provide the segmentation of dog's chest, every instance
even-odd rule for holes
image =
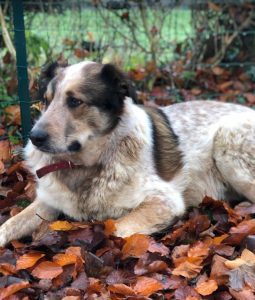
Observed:
[[[108,173],[108,177],[100,176],[96,176],[92,178],[88,177],[79,177],[79,172],[75,172],[74,170],[70,170],[61,174],[49,174],[40,180],[37,191],[37,195],[40,200],[74,218],[80,220],[87,220],[92,219],[103,220],[107,218],[118,218],[124,215],[131,210],[139,205],[144,199],[146,195],[151,193],[151,179],[149,180],[143,173],[138,173],[135,177],[127,179],[124,185],[122,179],[109,176],[109,170]],[[65,180],[58,180],[64,175]],[[155,177],[156,181],[160,179]]]

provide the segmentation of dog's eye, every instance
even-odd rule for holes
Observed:
[[[81,105],[82,103],[83,105],[83,101],[74,97],[68,97],[67,99],[67,103],[68,107],[73,108],[75,108]]]

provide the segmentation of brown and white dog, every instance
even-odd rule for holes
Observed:
[[[101,219],[116,218],[116,236],[126,236],[136,233],[150,234],[165,228],[177,216],[181,216],[189,205],[198,205],[205,195],[218,199],[224,199],[230,193],[244,196],[255,203],[255,112],[248,108],[232,104],[209,101],[198,101],[182,103],[159,109],[141,107],[133,103],[128,81],[122,72],[112,65],[89,62],[84,62],[64,68],[50,69],[55,77],[46,79],[48,84],[46,96],[50,104],[32,129],[31,140],[25,148],[27,161],[33,173],[43,170],[44,176],[37,180],[37,198],[31,205],[5,223],[0,228],[0,245],[3,246],[10,241],[32,233],[40,223],[41,219],[54,220],[60,211],[78,220]],[[54,165],[60,168],[56,172],[51,172]],[[75,167],[67,169],[67,165]]]

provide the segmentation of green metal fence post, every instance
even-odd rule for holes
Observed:
[[[18,82],[18,92],[20,104],[21,113],[22,131],[23,140],[24,144],[26,143],[31,127],[30,100],[29,91],[29,86],[27,66],[26,44],[25,33],[24,21],[23,6],[23,0],[12,0],[13,17],[14,29],[14,33],[16,52],[16,59]]]

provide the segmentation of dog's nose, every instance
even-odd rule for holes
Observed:
[[[48,133],[46,131],[39,129],[33,129],[30,134],[30,138],[32,142],[35,146],[39,147],[45,144],[47,141],[49,137]]]

